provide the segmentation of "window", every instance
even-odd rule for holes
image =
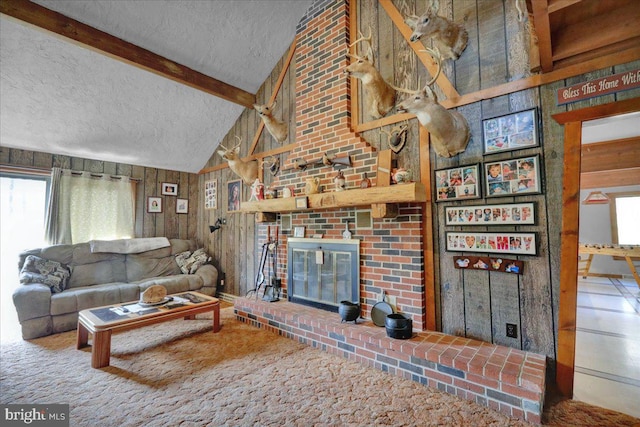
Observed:
[[[637,219],[638,212],[640,212],[640,192],[631,192],[609,193],[607,195],[610,199],[610,207],[612,234],[612,243],[622,245],[640,245],[640,223]]]
[[[59,212],[60,216],[68,221],[68,230],[72,243],[84,242],[95,239],[109,240],[134,237],[134,220],[135,184],[126,178],[114,179],[109,176],[103,175],[96,176],[86,172],[79,174],[63,173],[61,185],[61,208]]]

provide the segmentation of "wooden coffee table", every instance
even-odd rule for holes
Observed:
[[[93,334],[91,368],[101,368],[109,366],[110,358],[111,334],[180,318],[194,319],[196,314],[208,312],[213,312],[213,333],[220,331],[220,304],[219,299],[196,292],[190,291],[169,295],[173,300],[163,305],[151,306],[143,306],[136,302],[97,307],[80,311],[78,320],[77,339],[77,350],[88,345],[89,334]]]

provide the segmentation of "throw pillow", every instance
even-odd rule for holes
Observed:
[[[62,292],[66,288],[71,274],[71,270],[68,266],[58,262],[41,258],[30,254],[26,259],[20,273],[20,284],[37,283],[41,283],[49,286],[53,294],[54,293]]]
[[[207,263],[211,259],[206,252],[204,248],[201,248],[191,253],[187,251],[180,253],[176,255],[176,261],[181,270],[184,274],[194,274],[198,268]]]

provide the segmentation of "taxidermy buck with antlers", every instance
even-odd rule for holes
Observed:
[[[367,42],[367,54],[364,56],[354,55],[347,52],[347,56],[353,59],[350,65],[345,68],[344,73],[361,80],[364,90],[367,95],[367,109],[370,115],[375,118],[379,118],[384,116],[394,107],[396,92],[383,78],[374,65],[373,54],[371,46],[371,28],[369,28],[369,36],[365,37],[359,32],[359,38],[348,46],[350,48],[361,41]]]
[[[465,151],[470,137],[470,130],[467,121],[459,112],[446,109],[438,103],[436,94],[431,88],[440,74],[442,67],[441,59],[437,50],[427,49],[437,63],[438,69],[434,77],[421,90],[411,91],[399,88],[395,88],[411,95],[396,106],[398,112],[406,112],[415,114],[420,124],[430,132],[432,145],[437,155],[448,158]]]
[[[437,2],[433,1],[422,16],[411,15],[403,20],[413,31],[410,41],[414,42],[424,37],[428,37],[432,39],[434,43],[434,48],[438,49],[442,55],[442,59],[450,59],[457,60],[467,46],[468,38],[468,34],[466,30],[462,25],[455,23],[444,17],[437,15],[438,6]]]
[[[243,180],[244,183],[249,186],[258,178],[258,167],[259,165],[257,160],[245,161],[239,156],[239,150],[242,140],[237,136],[235,136],[239,141],[237,145],[230,149],[226,148],[221,142],[220,147],[224,150],[217,150],[218,154],[225,160],[227,161],[230,169]]]
[[[260,116],[270,134],[280,143],[284,142],[288,136],[288,124],[273,117],[273,110],[276,105],[275,101],[270,105],[262,105],[254,104],[253,106]]]

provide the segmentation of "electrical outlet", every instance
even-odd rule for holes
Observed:
[[[517,330],[517,326],[516,324],[506,323],[506,336],[512,338],[517,338],[518,335]]]

